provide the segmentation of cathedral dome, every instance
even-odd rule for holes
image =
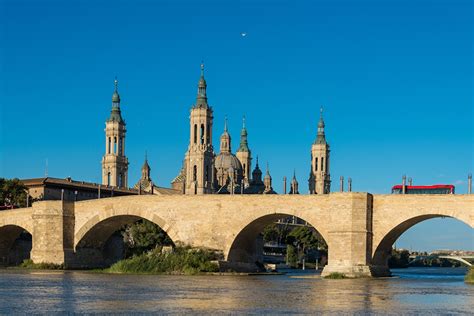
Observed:
[[[218,169],[223,169],[227,170],[232,167],[235,171],[240,170],[242,170],[242,166],[239,160],[234,154],[230,153],[220,153],[215,159],[215,168]]]
[[[217,183],[220,187],[228,185],[230,183],[238,184],[242,181],[243,169],[241,164],[239,160],[236,156],[229,152],[225,152],[219,154],[215,159],[214,165],[216,170],[216,177]]]

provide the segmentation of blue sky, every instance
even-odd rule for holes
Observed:
[[[126,153],[130,162],[130,185],[138,180],[144,155],[147,150],[154,181],[165,187],[177,175],[187,146],[189,109],[195,98],[201,59],[205,62],[209,101],[214,109],[214,145],[218,140],[227,114],[234,151],[238,146],[242,115],[246,115],[250,149],[263,165],[268,161],[276,190],[281,192],[283,175],[290,176],[295,168],[302,192],[307,192],[307,179],[310,166],[310,146],[315,137],[320,105],[324,105],[327,137],[331,147],[332,190],[338,191],[338,176],[352,177],[354,190],[389,194],[391,186],[400,182],[402,173],[413,178],[415,184],[455,183],[457,193],[466,193],[467,172],[473,172],[473,8],[470,0],[420,1],[328,1],[12,1],[0,0],[0,177],[43,177],[47,158],[49,175],[99,182],[104,143],[104,122],[110,111],[114,77],[118,75],[123,115],[127,123]],[[416,249],[451,248],[474,248],[474,231],[460,222],[448,219],[438,219],[419,224],[402,236],[396,245]],[[437,243],[431,242],[432,231],[444,231]]]

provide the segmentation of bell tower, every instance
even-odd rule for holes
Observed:
[[[325,136],[325,126],[323,118],[323,110],[321,106],[320,115],[320,119],[318,125],[317,137],[311,148],[311,168],[309,182],[309,188],[310,194],[326,194],[330,193],[330,186],[329,157],[330,150],[329,149],[329,145],[326,141]]]
[[[213,161],[214,157],[212,142],[213,109],[207,104],[207,96],[206,92],[207,86],[204,76],[204,65],[201,63],[201,75],[198,84],[198,91],[196,100],[196,104],[192,106],[190,113],[190,140],[187,152],[185,158],[186,171],[185,178],[185,194],[205,194],[212,193],[213,189],[214,171]]]
[[[128,186],[128,160],[125,154],[125,148],[126,122],[121,118],[120,99],[118,91],[118,82],[116,78],[114,82],[115,88],[112,98],[112,107],[110,117],[106,120],[105,137],[105,154],[102,160],[102,184],[110,186],[125,188]]]

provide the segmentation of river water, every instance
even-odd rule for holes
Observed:
[[[364,314],[425,314],[429,313],[442,314],[465,314],[474,312],[474,285],[467,285],[462,281],[467,269],[459,268],[409,268],[392,271],[397,277],[378,279],[359,279],[325,280],[310,272],[263,276],[182,276],[136,275],[114,275],[72,271],[68,272],[0,270],[0,314],[15,313],[125,313],[228,314],[239,313],[254,314],[277,313],[313,314],[317,313]]]

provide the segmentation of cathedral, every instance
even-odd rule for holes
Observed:
[[[146,155],[142,170],[141,178],[133,187],[141,194],[185,194],[190,195],[213,194],[276,194],[272,186],[272,178],[267,162],[265,176],[261,171],[257,157],[254,169],[252,171],[252,156],[248,141],[248,136],[244,117],[242,123],[239,146],[234,155],[232,151],[232,139],[227,126],[227,118],[225,119],[223,131],[220,137],[219,152],[214,151],[213,141],[213,108],[208,104],[207,91],[207,85],[204,75],[204,65],[201,63],[201,74],[199,79],[196,100],[190,110],[189,123],[190,135],[188,148],[185,154],[182,167],[178,175],[171,181],[171,188],[164,188],[156,186],[153,182],[150,174],[151,170]],[[125,154],[125,147],[126,125],[121,113],[117,79],[114,81],[115,87],[112,97],[112,108],[110,116],[106,121],[105,136],[106,145],[102,163],[102,183],[107,186],[122,188],[128,188],[128,160]],[[311,148],[311,169],[308,182],[310,194],[326,194],[330,192],[329,156],[329,145],[326,141],[324,127],[322,109],[317,131],[317,136]],[[298,183],[295,173],[290,184],[290,194],[299,194]],[[286,193],[286,178],[284,178],[284,193]]]

